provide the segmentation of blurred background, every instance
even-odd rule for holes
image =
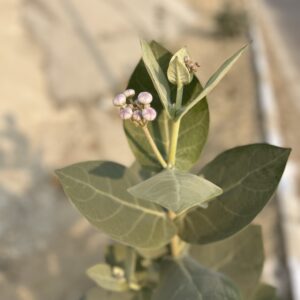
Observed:
[[[279,286],[282,300],[300,300],[300,206],[299,201],[300,127],[300,62],[299,49],[300,0],[159,0],[84,0],[0,0],[0,300],[77,300],[93,283],[85,276],[85,269],[101,260],[106,237],[92,228],[71,206],[63,194],[53,173],[54,169],[83,160],[106,159],[129,165],[133,160],[116,111],[110,106],[113,95],[124,89],[129,76],[140,57],[139,37],[157,40],[173,51],[186,45],[192,58],[201,65],[198,76],[202,82],[230,55],[243,45],[251,41],[251,48],[210,96],[211,125],[209,139],[200,164],[205,163],[225,149],[239,145],[264,141],[294,148],[278,193],[254,222],[263,225],[266,256],[263,280]]]

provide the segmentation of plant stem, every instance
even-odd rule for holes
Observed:
[[[146,125],[142,127],[142,128],[151,147],[158,160],[162,166],[163,168],[167,168],[167,164],[160,152],[155,143],[151,135],[147,126],[148,125]]]
[[[179,240],[179,239],[178,235],[175,235],[172,239],[170,243],[170,248],[172,257],[178,257],[180,253]],[[172,221],[176,216],[176,214],[172,211],[168,211],[168,216]]]
[[[171,140],[169,152],[168,163],[168,167],[170,168],[175,166],[176,156],[177,147],[179,130],[180,128],[180,124],[181,120],[179,119],[180,120],[173,121],[172,126]]]
[[[177,86],[176,102],[176,110],[179,110],[180,109],[182,105],[183,89],[183,85],[178,83]]]

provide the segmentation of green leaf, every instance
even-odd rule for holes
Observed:
[[[204,99],[191,110],[181,121],[176,158],[176,168],[182,170],[189,170],[198,160],[207,138],[209,125],[209,113],[206,99]],[[159,114],[154,122],[149,122],[148,127],[151,134],[158,148],[166,161],[170,142],[170,131],[169,120],[166,113],[158,99],[159,97],[146,70],[144,62],[141,60],[138,64],[133,73],[128,84],[128,88],[132,88],[138,93],[146,90],[152,94],[154,99],[152,104]],[[142,167],[151,170],[157,171],[161,170],[161,166],[153,152],[141,128],[137,127],[131,122],[125,120],[124,125],[125,132],[130,146],[137,160]],[[152,42],[150,46],[154,55],[165,75],[166,74],[172,54],[155,42]],[[202,87],[195,75],[192,82],[184,88],[183,99],[183,105],[189,102],[193,99],[202,91]],[[171,99],[176,99],[176,89],[174,85],[171,91]]]
[[[256,225],[251,225],[233,237],[232,237],[223,241],[203,246],[197,246],[193,245],[190,249],[191,256],[197,260],[202,265],[214,271],[223,273],[231,279],[239,288],[244,299],[250,299],[259,281],[262,271],[264,259],[264,254],[262,236],[261,227]]]
[[[154,176],[149,179],[138,184],[128,189],[129,193],[138,198],[143,199],[158,204],[167,209],[177,213],[181,213],[197,205],[201,206],[202,205],[206,206],[207,202],[222,193],[222,189],[205,179],[196,175],[173,169],[168,169]]]
[[[184,240],[190,243],[204,244],[224,239],[232,235],[248,225],[263,208],[273,194],[280,180],[290,153],[290,149],[281,148],[266,144],[254,144],[234,148],[224,152],[207,165],[201,172],[207,180],[211,181],[223,189],[223,194],[217,197],[216,200],[212,201],[207,209],[199,208],[190,211],[178,217],[175,221],[179,230],[179,236]]]
[[[185,57],[189,57],[186,48],[182,48],[174,54],[170,61],[170,63],[167,72],[168,79],[172,84],[176,85],[180,84],[181,85],[186,85],[188,84],[192,81],[193,77],[193,73],[190,72],[186,66],[185,61],[184,62]]]
[[[234,55],[233,55],[224,62],[218,69],[209,79],[205,85],[203,91],[185,107],[182,110],[178,117],[179,118],[181,118],[189,111],[200,101],[210,93],[223,78],[238,60],[243,53],[247,47],[247,45],[238,50]]]
[[[118,292],[123,292],[129,290],[129,287],[126,280],[124,276],[124,274],[123,270],[117,267],[115,267],[111,268],[109,265],[105,264],[97,264],[87,270],[87,275],[93,280],[101,287],[108,290]],[[123,273],[114,273],[114,269],[118,271],[122,271]]]
[[[151,250],[146,249],[142,249],[136,248],[137,252],[143,257],[149,259],[156,259],[162,256],[167,254],[168,252],[168,248],[166,245],[165,247],[161,247],[156,249],[149,249]]]
[[[154,295],[153,299],[158,300],[205,300],[236,300],[240,299],[239,293],[231,281],[221,274],[209,270],[201,266],[195,261],[190,258],[186,257],[181,260],[173,260],[167,259],[162,264],[162,276]]]
[[[145,248],[155,248],[166,245],[175,233],[175,227],[161,208],[145,201],[133,198],[126,189],[140,181],[134,173],[123,166],[112,162],[96,161],[73,164],[56,172],[63,186],[65,192],[72,202],[85,218],[87,218],[91,224],[102,230],[116,240],[134,247]]]
[[[276,294],[276,289],[273,287],[269,285],[261,283],[258,287],[253,298],[250,299],[255,300],[279,300],[279,299]]]
[[[146,40],[141,40],[142,54],[143,61],[150,77],[155,88],[157,92],[165,110],[169,118],[171,119],[171,93],[170,89],[169,84],[164,73],[159,64],[151,48],[150,44],[145,41]]]

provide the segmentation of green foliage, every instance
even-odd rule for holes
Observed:
[[[182,119],[178,138],[178,143],[176,155],[176,168],[182,170],[189,170],[198,160],[207,138],[209,126],[209,115],[207,101],[204,99],[187,113],[185,118]],[[138,93],[144,91],[148,91],[154,96],[153,105],[158,114],[156,121],[148,124],[149,130],[158,148],[166,160],[170,144],[170,121],[159,100],[159,96],[155,89],[144,63],[141,59],[131,77],[128,84],[128,88],[132,88]],[[141,129],[130,122],[124,122],[124,128],[130,146],[138,162],[144,168],[159,171],[161,167],[154,154]],[[151,42],[151,48],[154,55],[165,75],[166,74],[172,54],[155,42]],[[183,95],[183,105],[190,102],[201,92],[202,87],[198,79],[194,77],[191,83],[185,87]],[[172,99],[176,99],[174,86],[171,90]]]
[[[230,278],[239,288],[244,299],[247,300],[252,297],[260,278],[262,272],[264,257],[262,235],[260,226],[255,225],[251,225],[244,230],[230,238],[223,241],[212,244],[201,246],[197,246],[193,245],[190,250],[190,255],[202,265],[216,272],[221,272]]]
[[[234,65],[247,47],[242,48],[227,60],[209,79],[203,89],[199,81],[193,73],[195,69],[184,48],[173,55],[157,43],[141,41],[143,54],[128,83],[128,89],[135,89],[119,95],[114,104],[127,113],[124,129],[130,146],[137,160],[129,169],[115,162],[93,161],[78,163],[58,170],[57,174],[65,192],[72,203],[89,222],[117,242],[109,245],[105,254],[105,261],[88,269],[86,274],[108,293],[98,288],[88,291],[83,300],[115,299],[146,300],[276,300],[276,294],[273,288],[259,283],[263,262],[263,251],[261,231],[258,226],[249,226],[238,234],[234,235],[249,224],[264,207],[276,189],[285,167],[290,150],[265,144],[256,144],[238,147],[224,152],[207,165],[196,175],[189,172],[199,158],[207,138],[209,123],[209,113],[206,97]],[[134,95],[142,92],[147,92],[153,95],[152,107]],[[145,118],[143,112],[155,114],[156,109],[157,118]],[[199,245],[190,247],[187,243]]]
[[[200,94],[190,103],[185,107],[184,106],[179,116],[179,118],[181,118],[188,112],[198,103],[208,95],[216,86],[223,78],[234,65],[238,60],[245,50],[246,50],[247,46],[244,46],[233,55],[224,62],[218,69],[209,79],[205,85],[204,88]]]
[[[265,144],[253,144],[239,147],[226,151],[220,155],[211,162],[200,172],[205,178],[219,186],[223,189],[223,194],[219,196],[212,202],[207,209],[199,208],[190,211],[183,215],[178,216],[176,220],[180,237],[187,242],[197,244],[204,244],[224,239],[237,232],[250,223],[254,218],[263,208],[273,194],[278,184],[284,170],[290,151],[290,149],[281,148]]]
[[[95,226],[108,234],[114,239],[129,245],[141,248],[155,248],[167,244],[175,233],[175,226],[167,218],[162,208],[142,200],[133,198],[127,191],[127,189],[138,182],[137,176],[128,170],[124,166],[111,162],[93,161],[91,162],[78,163],[57,171],[57,174],[63,185],[65,192],[76,207],[89,222]]]
[[[154,300],[180,300],[184,299],[199,300],[237,300],[241,299],[238,291],[232,282],[222,274],[211,271],[201,266],[195,261],[187,257],[185,257],[180,260],[176,260],[166,259],[162,264],[161,278],[154,296]]]
[[[193,73],[190,72],[187,67],[185,63],[185,58],[189,56],[187,52],[186,48],[182,48],[174,54],[170,61],[169,66],[167,72],[168,79],[171,83],[175,85],[179,84],[182,85],[186,85],[190,83],[192,81],[193,77]]]
[[[166,77],[154,54],[152,49],[150,45],[145,40],[141,40],[142,54],[142,59],[154,86],[158,94],[165,111],[169,118],[173,115],[171,103],[171,93],[169,85]]]
[[[106,264],[97,264],[87,270],[87,275],[92,279],[101,287],[108,290],[112,291],[121,292],[128,291],[129,287],[123,273],[122,269],[115,267],[114,266],[115,270],[110,266]]]
[[[129,193],[133,195],[134,197],[158,204],[167,209],[175,212],[179,214],[195,206],[202,206],[206,207],[208,201],[221,194],[223,190],[204,178],[185,172],[173,169],[169,169],[162,172],[147,180],[140,183],[139,184],[128,189]]]

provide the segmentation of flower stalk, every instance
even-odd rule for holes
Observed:
[[[147,126],[148,125],[146,125],[142,127],[142,128],[149,143],[156,157],[160,163],[163,168],[167,168],[168,165],[167,164],[160,152],[155,143]]]

